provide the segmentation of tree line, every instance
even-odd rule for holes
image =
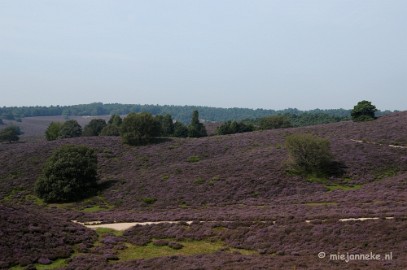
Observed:
[[[190,115],[191,111],[199,111],[202,119],[213,122],[222,122],[234,120],[239,121],[247,119],[256,119],[272,115],[287,115],[291,117],[294,126],[305,125],[315,123],[315,120],[309,120],[316,118],[323,118],[319,121],[332,121],[339,118],[340,120],[350,119],[351,115],[351,110],[339,109],[334,109],[324,110],[318,109],[307,111],[303,111],[291,108],[282,110],[252,109],[244,108],[221,108],[201,106],[188,106],[156,105],[124,104],[113,103],[111,104],[95,103],[86,104],[67,106],[39,106],[17,107],[0,107],[0,119],[14,120],[18,120],[25,117],[46,116],[55,116],[62,115],[68,119],[71,116],[85,116],[112,115],[116,114],[121,115],[125,115],[134,112],[134,113],[147,112],[153,115],[161,115],[170,114],[177,121],[188,124],[190,120]],[[389,113],[390,111],[379,112],[375,116]],[[305,114],[307,116],[300,117]]]

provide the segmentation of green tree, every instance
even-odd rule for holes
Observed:
[[[197,110],[193,111],[191,123],[188,128],[188,136],[191,137],[203,137],[207,136],[207,133],[205,127],[199,120],[199,114]]]
[[[161,127],[160,122],[155,119],[150,113],[130,113],[124,119],[121,128],[121,135],[124,143],[131,145],[144,145],[153,142],[154,138],[160,136],[161,132]]]
[[[171,136],[174,134],[174,125],[173,120],[171,115],[167,114],[166,115],[162,115],[156,116],[156,119],[160,122],[161,128],[162,136],[166,137]]]
[[[108,121],[108,125],[109,124],[120,127],[122,123],[122,118],[117,114],[113,114]]]
[[[359,102],[358,103],[358,104],[354,106],[354,107],[351,113],[352,120],[359,122],[361,121],[365,121],[374,120],[375,118],[375,113],[378,109],[368,101],[364,100]]]
[[[294,134],[286,137],[285,145],[288,151],[289,155],[289,165],[292,172],[300,174],[313,174],[322,175],[326,174],[329,169],[329,167],[333,160],[333,157],[330,150],[330,144],[328,140],[311,134]]]
[[[106,121],[102,119],[93,119],[84,127],[83,136],[99,136],[103,128],[107,126]]]
[[[77,137],[81,136],[82,132],[82,128],[81,127],[76,120],[67,120],[69,121],[64,122],[61,128],[60,133],[60,137],[62,138],[66,138]]]
[[[58,139],[60,135],[61,130],[63,123],[59,122],[51,122],[46,131],[45,132],[45,136],[48,141],[50,141]]]
[[[283,128],[287,128],[292,127],[292,126],[289,119],[285,116],[281,115],[273,115],[275,116],[270,116],[262,118],[261,117],[260,124],[260,129],[263,130],[274,129]]]
[[[118,126],[111,124],[109,124],[103,128],[100,134],[100,136],[120,136],[120,128]]]
[[[10,126],[5,128],[0,131],[0,142],[11,142],[18,141],[19,139],[19,135],[21,135],[22,134],[20,128],[16,126]]]
[[[180,122],[176,122],[174,125],[174,137],[188,137],[188,127],[183,124]]]
[[[97,174],[97,157],[93,149],[84,146],[68,145],[64,145],[55,151],[45,164],[41,175],[37,180],[35,187],[36,194],[47,202],[66,202],[78,200],[90,195],[96,188],[98,179]]]

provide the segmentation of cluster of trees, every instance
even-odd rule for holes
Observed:
[[[247,124],[243,122],[231,121],[227,121],[217,128],[217,134],[219,135],[223,135],[239,133],[250,132],[255,130],[255,129],[254,125],[250,124]]]
[[[54,140],[62,138],[67,138],[83,136],[122,136],[123,142],[132,145],[142,145],[150,143],[158,137],[201,137],[208,136],[205,127],[200,121],[198,111],[194,111],[192,117],[191,124],[187,126],[180,122],[174,122],[170,114],[154,116],[149,113],[130,113],[123,119],[117,114],[111,116],[108,122],[102,119],[92,119],[83,129],[76,120],[68,120],[63,123],[57,122],[52,122],[48,127],[45,133],[46,140]]]
[[[131,113],[124,118],[121,130],[121,135],[124,143],[132,145],[144,145],[152,142],[158,138],[156,137],[201,137],[208,136],[204,125],[199,120],[199,115],[198,111],[194,111],[192,115],[191,125],[187,126],[179,122],[174,123],[171,115],[160,115],[155,117],[148,113]]]
[[[46,131],[45,134],[46,139],[50,141],[62,138],[67,138],[78,137],[82,135],[82,128],[76,120],[69,120],[63,123],[57,122],[51,122]]]
[[[273,116],[269,116],[257,119],[254,121],[249,120],[237,122],[238,121],[227,121],[217,128],[217,134],[222,135],[238,133],[249,132],[257,130],[263,130],[283,128],[287,128],[292,127],[290,120],[287,116],[279,115],[275,115]]]

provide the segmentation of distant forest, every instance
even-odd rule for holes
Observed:
[[[325,110],[317,109],[306,111],[291,108],[282,110],[251,109],[245,108],[223,108],[200,106],[151,105],[125,104],[113,103],[115,104],[92,103],[88,104],[65,106],[48,106],[8,107],[0,107],[0,119],[14,120],[18,120],[25,117],[46,116],[52,116],[63,115],[67,120],[71,116],[87,116],[110,115],[114,114],[125,115],[131,112],[148,112],[154,115],[160,115],[169,114],[176,120],[188,124],[191,120],[191,115],[194,110],[198,110],[202,120],[208,122],[222,122],[232,120],[236,121],[260,119],[267,116],[276,115],[283,115],[287,117],[293,126],[302,126],[335,122],[349,120],[351,110],[339,109],[333,109]],[[377,112],[377,117],[391,112],[391,111]]]

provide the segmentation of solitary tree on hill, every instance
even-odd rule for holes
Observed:
[[[376,117],[375,118],[375,113],[378,109],[368,101],[364,100],[359,102],[358,103],[358,104],[354,106],[354,108],[351,113],[352,119],[353,120],[358,122],[374,120]]]

